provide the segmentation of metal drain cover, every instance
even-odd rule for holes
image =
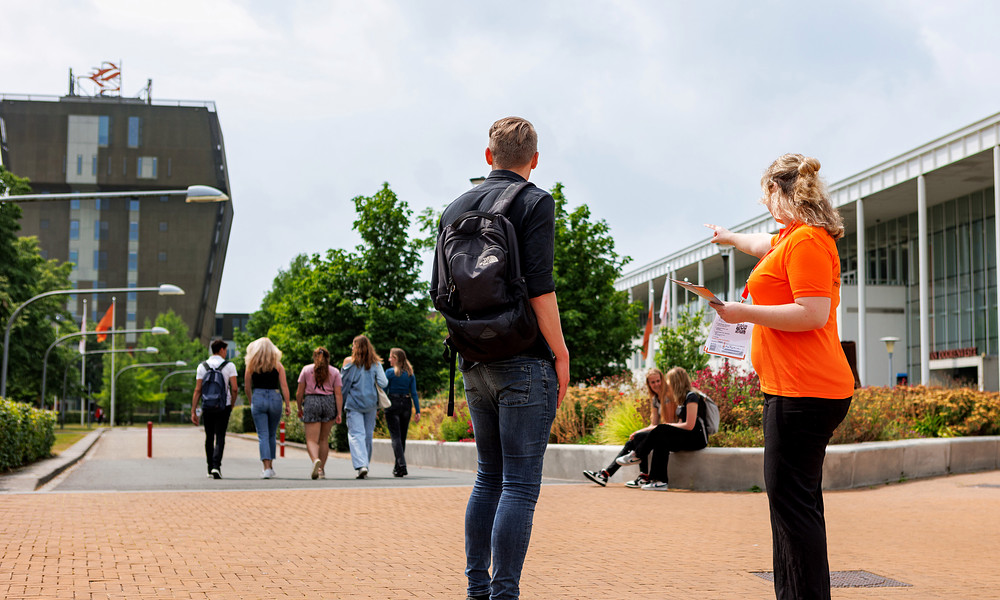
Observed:
[[[836,588],[864,588],[887,587],[910,587],[912,585],[877,575],[867,571],[859,570],[852,571],[831,571],[831,587]],[[751,573],[761,578],[773,582],[774,578],[772,571],[760,571]]]

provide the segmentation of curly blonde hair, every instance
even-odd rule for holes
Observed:
[[[838,211],[833,207],[825,184],[817,174],[821,165],[817,159],[799,154],[785,154],[774,161],[763,174],[761,184],[764,195],[761,201],[768,209],[774,217],[788,224],[796,222],[825,229],[835,241],[844,235],[843,221]]]
[[[248,345],[246,351],[246,357],[245,361],[247,374],[260,373],[266,373],[276,369],[280,362],[283,353],[276,347],[270,339],[266,337],[256,339]]]

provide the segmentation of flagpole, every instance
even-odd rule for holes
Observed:
[[[111,336],[111,376],[110,399],[110,428],[114,429],[115,421],[115,351],[115,335],[113,334],[115,330],[116,306],[116,297],[113,296],[111,310],[112,311]]]
[[[81,425],[85,425],[84,416],[86,399],[83,392],[84,376],[85,378],[86,335],[82,335],[79,348],[81,356],[81,389],[80,396],[81,418]],[[81,332],[86,333],[87,305],[87,300],[85,297],[82,301],[83,305],[83,315],[82,319]]]

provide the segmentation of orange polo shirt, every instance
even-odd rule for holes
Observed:
[[[834,239],[822,228],[798,224],[785,228],[771,240],[772,248],[754,269],[746,284],[755,305],[780,305],[792,303],[799,297],[827,297],[831,299],[829,316],[824,326],[811,331],[789,332],[758,325],[753,329],[751,352],[753,365],[758,374],[762,390],[768,394],[792,397],[811,397],[837,399],[850,397],[853,393],[853,374],[842,349],[837,330],[836,311],[840,301],[840,264]]]

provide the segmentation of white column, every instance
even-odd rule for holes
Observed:
[[[918,280],[920,350],[920,385],[926,385],[930,384],[929,366],[930,340],[929,317],[929,300],[930,294],[928,244],[927,240],[928,232],[927,200],[925,176],[921,174],[917,179],[918,250],[918,267],[919,271]]]
[[[994,191],[994,202],[995,206],[994,213],[995,231],[996,231],[994,252],[996,257],[1000,258],[1000,145],[995,145],[993,149]],[[998,282],[997,289],[998,308],[997,319],[998,342],[1000,342],[1000,282]],[[998,355],[998,349],[993,347],[993,353]]]
[[[645,367],[649,369],[655,366],[654,354],[655,350],[655,339],[656,331],[655,324],[649,342]],[[654,306],[655,294],[653,279],[648,280],[648,297],[649,307],[653,307],[653,318],[654,320],[656,311]],[[649,311],[647,308],[647,316],[649,315]]]
[[[698,264],[698,286],[705,286],[705,278],[704,263],[704,259],[699,259]],[[707,301],[699,296],[699,310],[703,310],[707,309]]]
[[[732,302],[737,301],[736,286],[735,264],[737,252],[732,248],[727,248],[726,251],[728,254],[728,282],[729,294],[727,300]]]
[[[856,220],[857,266],[856,270],[858,311],[857,316],[858,328],[856,357],[857,361],[858,375],[862,386],[867,385],[866,364],[867,360],[866,353],[867,342],[866,311],[867,302],[866,295],[867,264],[864,209],[863,199],[859,198],[856,203],[856,210],[857,216]]]
[[[677,290],[679,286],[673,282],[670,283],[670,316],[672,325],[676,326],[678,322]],[[677,273],[675,269],[671,275],[671,279],[677,279]]]

